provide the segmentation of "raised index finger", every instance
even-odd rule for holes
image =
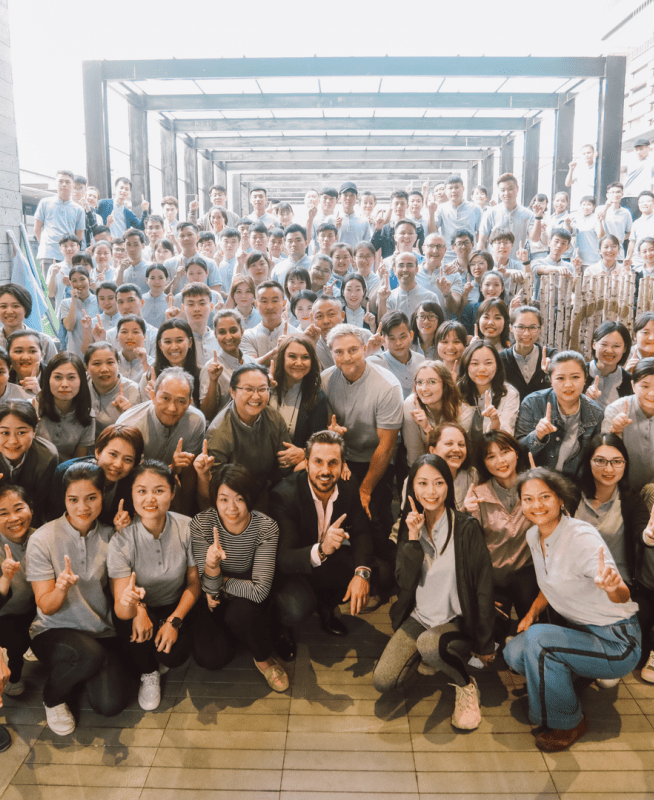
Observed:
[[[124,499],[121,499],[119,503],[118,509],[118,513],[121,514],[123,513],[124,509]]]
[[[204,456],[208,455],[208,440],[205,439],[203,442],[202,453]]]
[[[598,574],[601,575],[603,574],[605,568],[604,555],[604,550],[603,546],[601,546],[599,551],[599,555]]]
[[[220,548],[219,532],[216,526],[213,527],[214,541],[214,545]]]
[[[347,515],[346,513],[342,515],[333,523],[333,527],[340,527]]]
[[[182,452],[183,442],[183,438],[180,438],[176,447],[176,448],[175,452],[178,453]]]
[[[65,570],[68,574],[73,575],[70,560],[68,555],[64,555],[65,565]]]
[[[410,494],[408,498],[412,511],[416,513],[417,513],[417,511],[413,497]]]
[[[551,403],[547,403],[546,410],[546,418],[549,423],[551,423]]]
[[[6,542],[4,546],[6,557],[8,559],[12,559],[13,561],[13,555],[12,557],[11,551],[8,544]]]

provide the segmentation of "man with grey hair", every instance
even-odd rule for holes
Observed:
[[[194,377],[180,367],[169,367],[161,372],[156,381],[150,400],[130,408],[118,418],[116,425],[129,425],[138,428],[142,433],[145,445],[143,457],[147,459],[157,459],[169,465],[178,472],[187,467],[192,468],[192,459],[202,451],[206,424],[204,415],[198,409],[191,405]]]
[[[343,435],[346,447],[346,461],[352,473],[359,483],[361,502],[372,523],[375,551],[378,556],[394,564],[394,549],[388,538],[393,524],[391,508],[393,471],[391,461],[398,434],[403,422],[403,399],[400,383],[391,372],[366,360],[366,339],[364,330],[352,325],[339,323],[328,333],[327,340],[335,365],[322,372],[322,388],[333,412],[330,429]]]

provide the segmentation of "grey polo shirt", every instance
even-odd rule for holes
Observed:
[[[201,257],[207,264],[208,268],[207,285],[214,286],[221,284],[218,266],[214,260],[205,256],[197,252],[187,258],[180,254],[165,261],[164,265],[167,269],[171,279],[175,278],[178,267],[182,265],[186,266],[191,259],[197,257]],[[182,275],[179,279],[177,286],[179,292],[188,282],[186,275]],[[228,285],[226,291],[230,290]]]
[[[229,385],[233,372],[240,366],[246,363],[255,363],[254,359],[249,355],[243,354],[240,360],[230,355],[218,347],[217,351],[219,363],[223,366],[223,371],[219,379],[219,385],[221,392],[221,396],[226,395],[228,401],[230,398],[229,389]],[[200,401],[203,401],[207,394],[210,385],[209,374],[209,368],[213,362],[213,352],[210,359],[203,366],[200,373]]]
[[[134,406],[143,402],[140,387],[133,381],[124,377],[120,377],[113,389],[102,395],[97,392],[89,376],[88,380],[93,411],[95,415],[95,432],[96,438],[107,427],[116,423],[121,413],[113,404],[120,392],[121,384],[124,397]]]
[[[144,347],[150,357],[154,358],[156,354],[156,337],[159,330],[146,322],[146,327]],[[115,327],[106,331],[106,340],[115,346],[120,352],[121,348],[117,340],[117,328]]]
[[[32,588],[26,577],[26,560],[27,542],[34,529],[28,530],[28,537],[23,544],[15,543],[0,533],[0,568],[6,558],[5,545],[9,546],[13,560],[20,562],[20,568],[11,581],[11,596],[0,610],[0,616],[24,614],[31,610],[34,605],[34,596]]]
[[[521,241],[525,245],[528,239],[529,233],[535,222],[535,217],[532,211],[519,204],[511,212],[501,203],[486,210],[482,218],[480,228],[480,234],[488,237],[494,228],[498,227],[507,228],[514,234],[515,242],[509,257],[515,258]]]
[[[77,299],[76,316],[76,323],[73,330],[67,330],[67,342],[66,351],[78,355],[82,360],[84,355],[82,351],[83,330],[81,322],[84,312],[93,318],[98,314],[98,307],[96,295],[91,292],[85,300]],[[70,310],[72,298],[67,298],[62,301],[59,312],[62,325]]]
[[[635,395],[626,396],[606,406],[601,432],[608,433],[616,415],[624,411],[625,401],[628,405],[628,413],[632,423],[626,426],[622,433],[622,438],[629,455],[629,485],[631,489],[639,491],[647,484],[654,482],[654,417],[648,418],[642,410]]]
[[[147,605],[158,607],[178,602],[186,586],[187,568],[196,566],[191,547],[190,526],[191,517],[168,511],[164,529],[157,539],[147,531],[138,516],[129,526],[115,533],[109,545],[107,560],[108,574],[113,579],[130,577],[132,572],[136,572],[136,585],[146,590],[144,601]]]
[[[97,638],[113,637],[115,634],[111,618],[109,601],[105,589],[107,582],[107,556],[109,541],[114,532],[112,528],[97,521],[95,527],[84,537],[70,525],[65,515],[42,526],[29,538],[26,556],[26,579],[31,582],[54,580],[66,567],[64,555],[69,557],[73,573],[79,575],[79,581],[69,589],[65,601],[55,614],[47,615],[37,608],[37,614],[30,631],[32,638],[45,631],[52,629],[69,628],[85,632]]]
[[[538,347],[534,346],[531,351],[526,357],[519,354],[514,345],[512,348],[512,353],[523,378],[527,384],[530,382],[538,367],[541,354]]]
[[[163,293],[157,297],[152,297],[149,291],[142,296],[144,302],[141,313],[144,320],[157,329],[166,321],[165,314],[168,307],[167,300],[167,295]]]
[[[404,312],[409,319],[418,306],[425,302],[435,302],[441,304],[437,295],[433,292],[416,283],[415,287],[407,292],[398,286],[397,288],[393,289],[390,296],[387,301],[387,311],[395,310]]]
[[[482,212],[478,205],[468,201],[463,201],[459,206],[455,206],[449,201],[438,207],[435,217],[436,224],[446,241],[448,247],[445,258],[449,261],[456,259],[456,254],[451,247],[450,243],[455,230],[465,229],[473,233],[473,242],[481,226]]]
[[[347,460],[369,463],[379,443],[377,429],[400,430],[403,423],[403,402],[401,385],[397,378],[388,370],[367,362],[363,374],[357,381],[350,383],[336,366],[329,368],[322,373],[322,388],[339,425],[346,427],[345,439]]]
[[[93,446],[95,442],[95,420],[92,416],[90,424],[85,426],[78,422],[74,410],[60,417],[59,421],[54,421],[42,415],[36,429],[36,435],[51,442],[58,451],[60,463],[74,457],[75,450],[79,447],[87,448]]]
[[[152,401],[147,401],[127,410],[118,419],[116,424],[123,425],[133,425],[140,430],[144,438],[145,446],[143,457],[159,459],[166,464],[171,464],[179,439],[183,438],[183,450],[197,455],[201,452],[205,433],[205,418],[201,411],[192,406],[188,408],[181,420],[172,427],[164,426],[157,417],[154,408]]]
[[[409,361],[404,364],[391,355],[388,351],[383,351],[372,356],[367,360],[371,363],[388,370],[397,378],[400,383],[404,400],[413,392],[413,385],[414,377],[421,365],[425,360],[424,356],[414,351],[409,351]]]
[[[283,333],[285,323],[282,321],[279,326],[272,331],[265,327],[262,322],[254,327],[244,331],[241,343],[241,348],[242,352],[256,359],[271,351],[276,345],[279,338]],[[288,334],[302,332],[289,324],[287,330]]]
[[[612,602],[606,593],[595,584],[594,579],[598,575],[599,551],[603,546],[605,565],[616,566],[609,549],[599,532],[587,522],[563,516],[554,532],[544,540],[545,556],[541,547],[539,530],[535,525],[527,531],[526,538],[531,551],[539,587],[552,607],[566,619],[578,624],[603,626],[616,624],[635,615],[639,606],[632,601],[617,604]]]
[[[123,272],[123,284],[132,283],[138,286],[142,293],[147,293],[149,288],[145,274],[147,269],[151,263],[144,260],[141,260],[137,265],[131,265]]]

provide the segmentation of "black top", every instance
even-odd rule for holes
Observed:
[[[515,387],[519,391],[521,403],[528,394],[550,387],[550,381],[549,377],[542,369],[542,345],[536,344],[539,353],[537,367],[529,383],[526,382],[515,358],[513,347],[504,349],[500,353],[500,357],[503,363],[505,371],[505,381]],[[551,358],[558,352],[555,348],[546,348],[547,357]]]

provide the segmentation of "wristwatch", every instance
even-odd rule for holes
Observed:
[[[321,563],[322,563],[326,560],[328,556],[324,552],[322,546],[322,541],[318,546],[318,555],[320,559]]]
[[[371,573],[371,569],[364,567],[360,567],[355,570],[355,576],[360,577],[370,583]]]
[[[174,629],[179,630],[181,627],[183,622],[181,618],[177,617],[171,617],[166,620],[167,622],[171,624]]]

